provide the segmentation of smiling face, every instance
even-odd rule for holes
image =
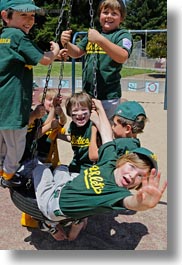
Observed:
[[[114,30],[117,29],[122,21],[122,19],[120,11],[118,9],[104,8],[101,10],[100,17],[100,22],[103,32],[107,32],[106,33]]]
[[[88,107],[84,106],[82,106],[82,105],[78,103],[73,106],[72,105],[71,114],[72,120],[78,127],[82,127],[83,126],[87,123],[90,118],[90,111]]]
[[[1,14],[4,21],[6,22],[7,26],[7,27],[11,27],[20,29],[26,33],[27,35],[33,26],[35,22],[35,12],[20,12],[14,11],[11,18],[8,18],[7,13],[7,11],[2,11]]]

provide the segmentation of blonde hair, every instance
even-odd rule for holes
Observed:
[[[56,96],[58,93],[57,89],[48,89],[46,93],[46,98],[50,97],[51,98],[57,97]],[[42,91],[39,95],[39,102],[42,102],[43,93]]]
[[[88,108],[91,113],[92,105],[92,100],[91,98],[87,93],[83,92],[77,92],[79,93],[74,93],[71,97],[67,98],[65,103],[66,111],[67,115],[70,116],[72,115],[71,111],[73,106],[80,105]]]
[[[153,166],[149,159],[147,159],[147,157],[143,155],[134,153],[127,153],[123,155],[117,160],[116,165],[116,167],[119,167],[123,165],[127,162],[134,164],[136,166],[141,169],[148,169],[149,174],[150,172],[153,167]]]
[[[132,164],[141,169],[148,170],[147,175],[148,177],[150,173],[153,166],[150,160],[145,156],[141,154],[131,153],[126,153],[119,158],[116,163],[116,168],[123,166],[124,164],[128,162]],[[133,188],[137,190],[142,187],[140,186],[142,185],[141,183],[135,187]]]
[[[98,13],[97,11],[98,15],[99,16],[100,16],[101,10],[104,9],[104,10],[108,8],[111,8],[113,10],[118,9],[120,13],[122,18],[124,19],[126,16],[126,9],[125,5],[122,0],[104,0],[99,4]]]

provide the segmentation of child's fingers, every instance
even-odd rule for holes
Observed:
[[[142,179],[142,185],[143,187],[148,185],[148,179],[147,175],[145,176],[143,176]]]
[[[161,188],[159,188],[160,184],[161,177],[161,173],[159,172],[158,171],[156,176],[156,169],[152,169],[149,177],[145,176],[142,179],[142,187],[147,187],[151,186],[156,188],[160,191],[161,195],[165,190],[167,186],[167,181],[164,182]]]
[[[167,186],[167,182],[166,180],[163,184],[161,190],[160,188],[162,194],[163,192],[164,194],[165,189],[166,191]]]

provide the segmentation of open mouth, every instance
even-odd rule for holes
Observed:
[[[77,118],[77,121],[80,122],[84,121],[85,119],[85,117],[81,117],[83,118]]]
[[[123,187],[124,186],[128,186],[131,182],[129,179],[124,176],[123,175],[122,182]]]
[[[86,121],[85,117],[78,117],[80,118],[76,118],[76,123],[80,125],[83,125]]]

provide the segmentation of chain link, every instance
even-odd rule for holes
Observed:
[[[60,33],[61,29],[61,26],[63,19],[64,12],[66,11],[66,7],[67,7],[68,15],[67,24],[67,28],[70,28],[71,13],[72,7],[72,0],[69,0],[68,4],[67,1],[68,0],[63,0],[61,8],[60,13],[58,20],[58,24],[55,33],[55,40],[53,41],[58,42],[59,40]],[[37,142],[39,137],[40,131],[40,129],[42,125],[41,120],[39,120],[34,141],[33,140],[31,148],[32,154],[32,158],[34,158],[37,154]],[[53,63],[49,64],[44,86],[43,93],[41,101],[42,104],[44,104],[46,96],[47,91],[52,69],[52,64]],[[60,97],[61,95],[62,83],[64,67],[64,61],[61,61],[60,70],[59,80],[58,89],[58,95],[56,96]]]
[[[59,78],[58,91],[58,97],[62,96],[61,95],[62,85],[63,76],[64,68],[64,60],[61,61],[60,70]],[[73,4],[72,0],[69,0],[67,7],[68,7],[67,9],[68,13],[67,24],[66,26],[67,30],[70,29],[71,14],[72,8],[72,4]],[[65,47],[63,48],[66,48],[66,44]]]
[[[67,4],[67,0],[63,0],[61,8],[60,13],[58,20],[58,24],[55,32],[55,42],[58,42],[59,39],[58,39],[60,35],[61,25],[63,20],[63,16],[65,9],[65,8]]]
[[[97,55],[95,47],[95,43],[92,44],[93,58],[93,80],[92,85],[94,98],[97,98],[97,72],[96,74],[97,66]],[[92,28],[96,27],[94,25],[94,15],[93,4],[93,0],[89,0],[90,10],[89,9],[90,19],[91,17],[90,22],[90,27]]]
[[[93,0],[89,0],[90,9],[89,12],[91,20],[90,21],[90,27],[92,28],[96,27],[94,25],[94,15],[93,4]]]

